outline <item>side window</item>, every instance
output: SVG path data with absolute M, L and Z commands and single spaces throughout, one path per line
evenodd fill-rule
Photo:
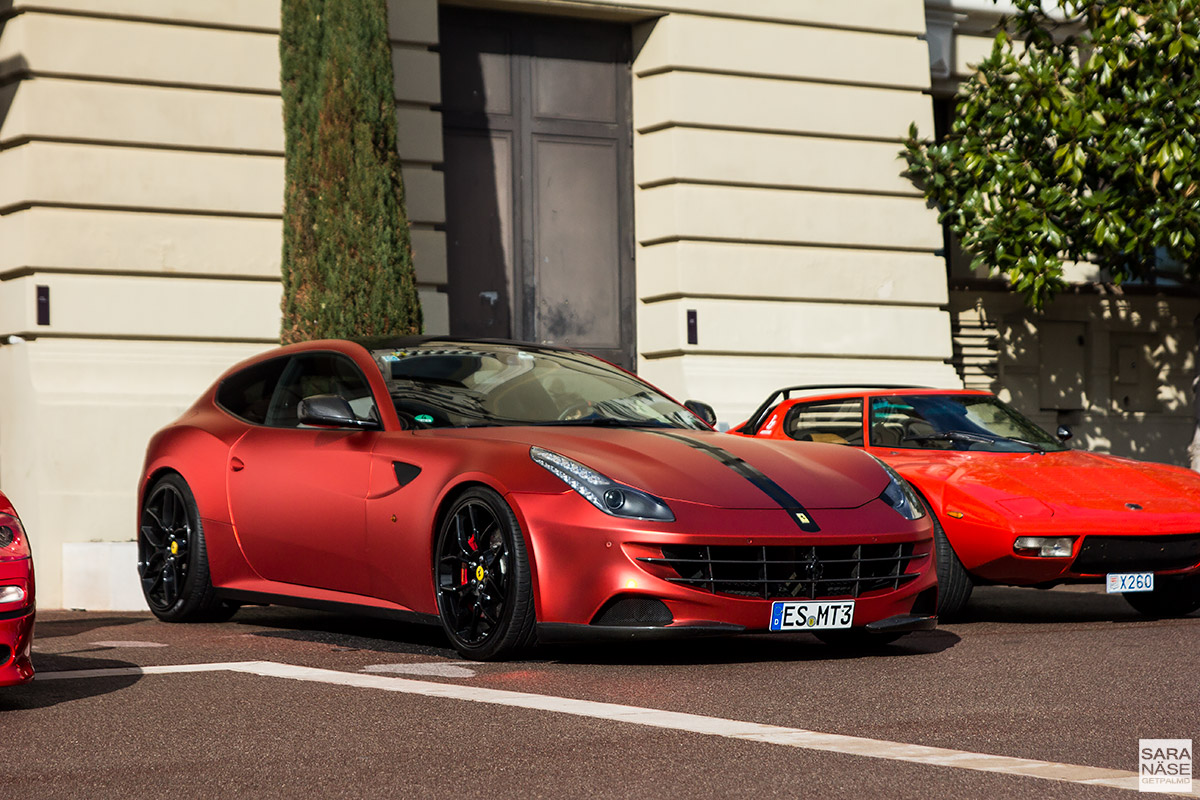
M 792 439 L 803 441 L 812 441 L 863 446 L 862 402 L 861 398 L 795 404 L 788 412 L 784 421 L 784 432 Z
M 347 357 L 334 353 L 305 353 L 293 357 L 280 379 L 266 417 L 266 424 L 274 427 L 301 428 L 297 413 L 300 400 L 314 395 L 333 394 L 343 397 L 359 419 L 374 421 L 379 419 L 373 396 L 366 379 L 356 365 Z
M 274 359 L 254 365 L 227 377 L 217 389 L 216 398 L 218 405 L 235 416 L 255 424 L 264 424 L 274 390 L 289 359 L 285 357 Z

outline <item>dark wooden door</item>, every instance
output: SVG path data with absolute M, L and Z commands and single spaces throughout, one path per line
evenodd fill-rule
M 606 23 L 443 8 L 440 19 L 448 251 L 450 324 L 453 335 L 523 339 L 584 349 L 632 369 L 635 363 L 630 98 L 630 28 Z

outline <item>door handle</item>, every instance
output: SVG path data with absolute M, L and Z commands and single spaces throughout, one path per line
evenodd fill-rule
M 244 469 L 245 465 L 243 461 L 239 458 L 233 457 L 230 462 L 230 469 L 234 472 L 238 472 Z

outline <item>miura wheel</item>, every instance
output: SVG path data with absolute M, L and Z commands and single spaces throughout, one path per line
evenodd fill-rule
M 439 530 L 436 542 L 434 572 L 440 618 L 447 634 L 456 650 L 465 657 L 480 660 L 495 660 L 509 657 L 533 644 L 535 618 L 532 595 L 532 584 L 524 542 L 517 520 L 503 498 L 490 489 L 479 487 L 466 491 L 451 507 Z
M 236 606 L 223 602 L 216 597 L 209 574 L 203 531 L 194 498 L 186 482 L 178 474 L 168 474 L 159 479 L 146 493 L 141 514 L 138 541 L 139 560 L 138 569 L 144 595 L 151 610 L 159 618 L 168 621 L 190 621 L 226 619 L 236 611 Z

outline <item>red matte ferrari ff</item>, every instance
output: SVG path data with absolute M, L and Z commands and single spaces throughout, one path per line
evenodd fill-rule
M 473 659 L 503 659 L 539 641 L 805 630 L 834 643 L 879 642 L 935 625 L 936 590 L 931 522 L 908 486 L 880 461 L 847 448 L 734 439 L 717 433 L 693 413 L 626 371 L 584 353 L 542 346 L 421 337 L 381 341 L 318 341 L 280 348 L 236 365 L 149 443 L 140 490 L 139 571 L 147 602 L 166 621 L 226 619 L 243 602 L 334 608 L 441 624 L 456 650 Z
M 1104 583 L 1109 593 L 1121 593 L 1136 610 L 1151 616 L 1183 616 L 1200 608 L 1200 474 L 1182 468 L 1066 448 L 1071 432 L 1063 427 L 1055 438 L 988 392 L 892 387 L 797 386 L 776 391 L 734 433 L 760 440 L 822 441 L 861 448 L 890 464 L 922 495 L 934 519 L 940 589 L 939 614 L 948 618 L 963 610 L 976 583 L 1047 587 L 1063 583 Z
M 30 680 L 34 673 L 30 655 L 35 614 L 33 564 L 25 532 L 13 506 L 4 494 L 0 492 L 0 686 L 19 684 Z

